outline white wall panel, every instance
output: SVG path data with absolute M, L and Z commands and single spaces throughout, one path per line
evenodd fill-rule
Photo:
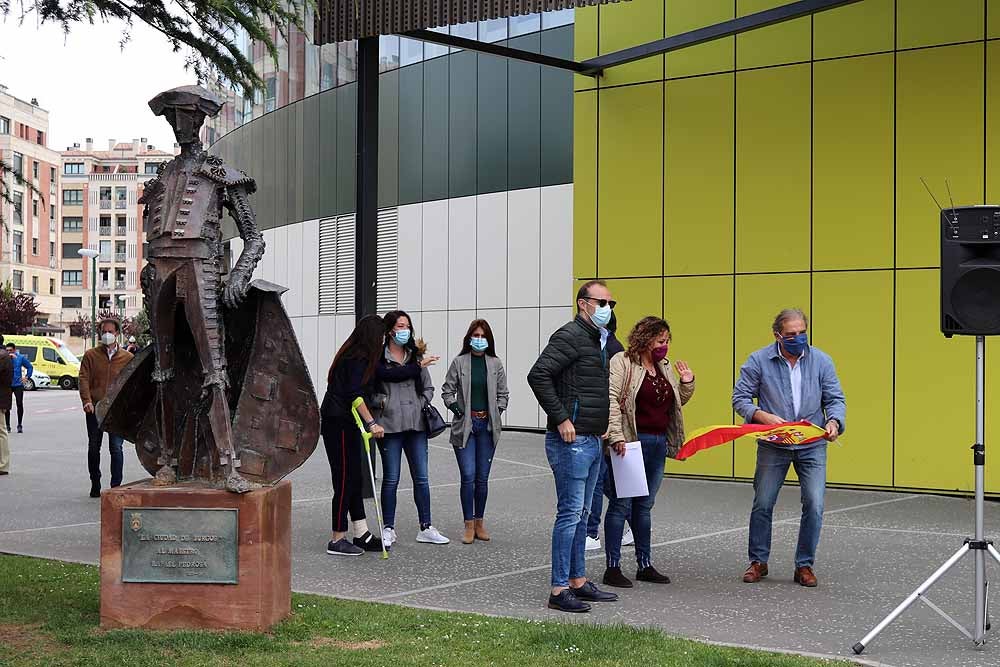
M 508 219 L 507 192 L 501 192 L 477 196 L 477 307 L 482 308 L 504 308 L 507 304 L 507 277 L 508 273 L 507 258 L 507 237 Z
M 477 267 L 476 263 L 477 205 L 475 196 L 449 200 L 449 295 L 448 308 L 452 310 L 475 309 L 476 299 Z
M 302 249 L 303 223 L 296 223 L 286 227 L 287 231 L 286 244 L 286 283 L 289 291 L 286 297 L 286 307 L 292 315 L 304 316 L 303 307 L 304 296 L 303 291 L 303 262 Z
M 541 306 L 563 305 L 572 303 L 573 275 L 573 185 L 560 185 L 541 189 L 541 222 L 540 235 L 543 260 L 540 265 L 540 274 Z
M 540 209 L 540 189 L 529 189 L 508 192 L 508 306 L 512 308 L 517 307 L 533 307 L 539 305 Z
M 423 213 L 422 274 L 423 278 L 422 295 L 422 310 L 427 311 L 445 311 L 448 306 L 449 277 L 448 264 L 448 201 L 424 203 Z
M 506 309 L 480 309 L 476 317 L 487 320 L 494 334 L 497 356 L 506 361 L 508 346 L 507 323 L 507 313 Z
M 300 350 L 303 336 L 303 326 L 301 317 L 291 317 L 290 319 L 296 339 L 296 341 L 300 346 Z
M 435 389 L 435 402 L 439 400 L 441 384 L 444 380 L 447 369 L 446 363 L 447 355 L 448 328 L 447 324 L 448 318 L 448 312 L 424 312 L 422 318 L 421 329 L 417 330 L 418 336 L 423 337 L 428 346 L 428 353 L 441 356 L 441 361 L 429 368 Z
M 422 311 L 421 291 L 422 287 L 422 234 L 423 204 L 414 204 L 398 207 L 398 305 L 402 310 Z
M 316 318 L 318 322 L 317 328 L 318 338 L 316 349 L 317 363 L 320 370 L 315 379 L 317 393 L 321 400 L 326 388 L 326 371 L 329 367 L 340 345 L 337 335 L 336 316 L 329 315 Z
M 318 315 L 319 309 L 318 293 L 319 285 L 319 220 L 311 220 L 302 224 L 302 232 L 301 261 L 303 274 L 302 287 L 303 291 L 302 310 L 303 314 L 310 316 Z
M 540 309 L 539 349 L 540 351 L 547 343 L 550 336 L 559 328 L 571 320 L 574 316 L 573 307 L 569 306 L 553 307 Z
M 527 381 L 527 375 L 537 358 L 538 354 L 539 310 L 535 308 L 515 309 L 508 309 L 507 356 L 505 360 L 510 391 L 510 407 L 507 413 L 506 424 L 534 427 L 538 425 L 538 407 Z
M 288 264 L 289 260 L 288 243 L 290 226 L 283 226 L 274 229 L 274 248 L 271 254 L 272 260 L 270 267 L 272 277 L 270 280 L 278 285 L 289 286 L 288 279 Z
M 477 316 L 476 311 L 472 310 L 456 310 L 448 312 L 448 338 L 446 354 L 442 355 L 442 362 L 446 361 L 448 366 L 457 355 L 463 346 L 463 339 L 469 325 Z
M 305 317 L 301 319 L 302 325 L 299 341 L 312 382 L 317 391 L 319 390 L 320 370 L 319 350 L 318 346 L 320 317 Z M 318 399 L 322 402 L 322 395 L 318 395 Z M 327 364 L 333 360 L 331 356 Z

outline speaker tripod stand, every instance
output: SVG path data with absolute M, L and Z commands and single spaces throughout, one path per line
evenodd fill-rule
M 976 444 L 972 445 L 975 474 L 975 537 L 971 538 L 900 604 L 861 640 L 853 646 L 854 654 L 861 654 L 868 644 L 909 608 L 918 599 L 926 604 L 977 646 L 985 644 L 986 633 L 989 628 L 988 617 L 988 583 L 986 579 L 986 555 L 990 556 L 1000 565 L 1000 554 L 989 540 L 984 538 L 984 470 L 985 458 L 984 435 L 984 371 L 985 337 L 976 335 Z M 969 554 L 975 558 L 975 624 L 971 631 L 925 597 L 925 593 L 944 575 Z

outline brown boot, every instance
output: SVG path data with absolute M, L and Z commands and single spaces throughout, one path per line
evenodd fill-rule
M 484 519 L 480 518 L 475 520 L 475 538 L 481 541 L 490 541 L 491 537 L 484 525 Z
M 475 522 L 472 520 L 468 520 L 464 522 L 464 532 L 462 540 L 462 544 L 473 544 L 475 537 Z
M 767 564 L 754 561 L 750 565 L 743 576 L 743 583 L 756 583 L 768 576 L 768 569 Z
M 805 566 L 803 567 L 796 568 L 794 575 L 794 581 L 805 587 L 816 587 L 818 583 L 817 579 L 811 567 Z

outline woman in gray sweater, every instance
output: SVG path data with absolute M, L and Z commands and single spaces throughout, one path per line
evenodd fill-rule
M 423 359 L 426 348 L 422 341 L 416 341 L 411 320 L 405 311 L 391 311 L 384 316 L 386 339 L 382 363 L 390 367 L 422 362 L 424 367 L 417 378 L 398 382 L 383 382 L 381 394 L 374 400 L 378 408 L 375 418 L 378 425 L 384 429 L 385 435 L 379 444 L 384 476 L 381 488 L 381 501 L 385 525 L 383 529 L 383 541 L 387 547 L 398 540 L 394 529 L 397 491 L 400 477 L 402 457 L 405 452 L 413 485 L 413 494 L 418 513 L 419 525 L 416 541 L 433 544 L 446 544 L 450 541 L 431 524 L 430 493 L 428 474 L 428 443 L 423 416 L 423 407 L 431 403 L 435 392 L 427 367 L 438 358 Z
M 460 496 L 465 524 L 463 543 L 470 544 L 476 539 L 489 542 L 490 536 L 484 525 L 484 514 L 488 491 L 488 481 L 495 448 L 501 436 L 501 415 L 507 407 L 509 394 L 503 362 L 496 356 L 494 337 L 490 326 L 485 319 L 477 319 L 472 322 L 464 339 L 460 353 L 452 362 L 442 389 L 442 398 L 446 406 L 454 415 L 451 432 L 451 443 L 455 450 L 461 478 Z

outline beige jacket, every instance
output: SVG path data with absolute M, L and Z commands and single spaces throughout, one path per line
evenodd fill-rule
M 641 364 L 633 364 L 623 351 L 614 356 L 610 363 L 610 415 L 608 443 L 633 442 L 638 440 L 635 418 L 635 400 L 646 373 Z M 695 382 L 681 384 L 669 360 L 664 359 L 659 365 L 661 371 L 671 384 L 674 392 L 673 413 L 668 428 L 667 439 L 668 457 L 674 458 L 686 439 L 682 411 L 682 406 L 688 403 L 695 390 Z M 624 414 L 618 399 L 625 396 Z M 624 386 L 627 378 L 630 379 L 628 387 Z

